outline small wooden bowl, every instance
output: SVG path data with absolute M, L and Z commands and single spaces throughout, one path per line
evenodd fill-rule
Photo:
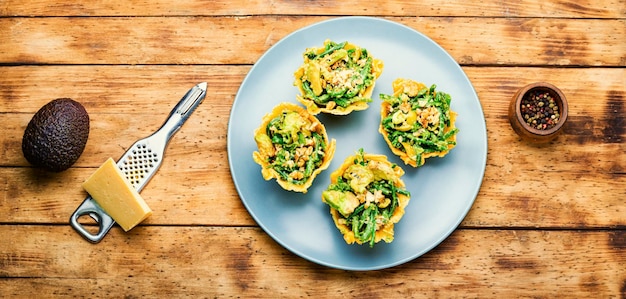
M 565 95 L 555 86 L 549 83 L 543 82 L 537 82 L 525 86 L 519 90 L 513 97 L 510 103 L 508 113 L 509 120 L 513 129 L 523 140 L 538 144 L 550 142 L 561 133 L 563 126 L 567 119 L 568 113 L 568 104 Z M 536 92 L 547 93 L 555 100 L 555 102 L 558 107 L 559 119 L 554 127 L 547 129 L 539 129 L 532 127 L 525 121 L 524 116 L 521 111 L 521 104 L 523 99 Z

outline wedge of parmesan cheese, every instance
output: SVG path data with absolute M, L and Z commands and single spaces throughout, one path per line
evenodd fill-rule
M 137 191 L 135 190 L 115 163 L 111 157 L 106 162 L 89 177 L 82 185 L 83 187 L 109 216 L 110 216 L 127 232 L 151 215 L 152 211 Z

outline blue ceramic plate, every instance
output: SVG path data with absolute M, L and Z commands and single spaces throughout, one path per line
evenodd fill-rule
M 251 215 L 267 234 L 290 251 L 310 261 L 330 267 L 349 270 L 372 270 L 392 267 L 413 260 L 435 247 L 454 231 L 471 208 L 482 182 L 486 163 L 487 143 L 485 120 L 479 100 L 471 83 L 460 67 L 448 53 L 426 36 L 406 26 L 382 19 L 365 17 L 346 17 L 328 20 L 297 30 L 271 47 L 252 68 L 240 87 L 231 111 L 228 130 L 228 157 L 233 180 L 242 201 Z M 261 167 L 252 160 L 252 153 L 257 150 L 252 133 L 260 124 L 264 115 L 281 102 L 296 102 L 297 89 L 293 84 L 293 73 L 302 63 L 302 53 L 309 47 L 320 47 L 327 38 L 337 42 L 349 41 L 368 50 L 369 54 L 384 61 L 384 70 L 377 82 L 369 109 L 344 116 L 317 115 L 324 124 L 330 137 L 337 140 L 336 152 L 330 167 L 318 176 L 306 194 L 284 191 L 274 180 L 266 181 L 261 177 Z M 412 196 L 404 216 L 395 227 L 395 240 L 391 243 L 377 243 L 372 249 L 367 245 L 347 245 L 334 225 L 327 205 L 321 201 L 321 193 L 330 183 L 329 175 L 350 155 L 354 154 L 361 147 L 365 152 L 386 155 L 405 170 L 404 180 Z M 452 95 L 451 109 L 459 113 L 456 125 L 460 130 L 457 140 L 458 144 L 445 158 L 429 158 L 423 167 L 416 169 L 406 165 L 390 151 L 378 129 L 380 118 L 380 93 L 392 94 L 392 81 L 399 77 L 421 81 L 427 85 L 436 84 L 438 89 Z

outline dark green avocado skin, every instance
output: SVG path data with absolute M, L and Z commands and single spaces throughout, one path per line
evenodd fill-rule
M 22 142 L 22 150 L 25 158 L 33 165 L 47 170 L 53 172 L 60 172 L 65 170 L 72 166 L 78 159 L 84 150 L 89 134 L 90 127 L 88 114 L 84 107 L 79 103 L 69 98 L 60 98 L 52 101 L 42 107 L 33 117 L 30 121 L 25 130 Z

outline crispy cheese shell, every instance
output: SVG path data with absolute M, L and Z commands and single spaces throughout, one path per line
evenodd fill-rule
M 261 146 L 257 140 L 258 151 L 253 152 L 253 160 L 262 167 L 262 175 L 265 180 L 270 180 L 275 178 L 278 184 L 285 190 L 306 193 L 308 189 L 312 184 L 316 176 L 324 170 L 328 168 L 335 152 L 336 142 L 334 138 L 329 142 L 328 136 L 324 125 L 314 116 L 309 113 L 299 105 L 283 102 L 273 108 L 272 112 L 268 113 L 263 117 L 261 125 L 254 131 L 255 141 L 259 135 L 265 135 L 266 128 L 270 121 L 281 114 L 285 111 L 292 111 L 296 112 L 301 116 L 311 122 L 312 126 L 316 128 L 315 131 L 322 136 L 326 145 L 326 150 L 321 165 L 313 171 L 310 177 L 302 184 L 296 184 L 282 179 L 278 172 L 271 167 L 267 160 L 270 154 L 263 150 Z
M 326 113 L 336 115 L 347 115 L 354 111 L 366 110 L 370 105 L 366 102 L 361 101 L 352 103 L 345 108 L 337 105 L 320 107 L 311 99 L 303 96 L 307 93 L 302 86 L 302 79 L 306 71 L 305 69 L 308 65 L 305 61 L 294 73 L 295 79 L 294 84 L 299 90 L 301 94 L 295 98 L 306 107 L 307 111 L 314 115 L 321 113 Z M 383 61 L 372 57 L 372 66 L 371 73 L 374 77 L 372 84 L 357 94 L 356 96 L 371 99 L 376 81 L 380 76 L 384 67 Z M 313 50 L 318 53 L 322 53 L 326 48 L 323 46 L 318 48 L 313 48 L 307 49 L 307 52 Z M 359 48 L 355 45 L 347 42 L 343 49 Z M 330 41 L 326 40 L 325 44 Z
M 375 234 L 375 244 L 382 240 L 388 243 L 392 242 L 394 238 L 394 227 L 395 223 L 398 223 L 405 213 L 405 209 L 409 202 L 410 198 L 409 196 L 402 194 L 397 194 L 398 198 L 398 205 L 387 223 L 378 229 Z M 354 244 L 352 243 L 363 244 L 360 240 L 356 239 L 353 231 L 349 226 L 340 222 L 339 220 L 343 218 L 337 209 L 330 208 L 330 213 L 334 223 L 343 236 L 344 239 L 347 244 Z M 331 184 L 335 184 L 338 178 L 342 176 L 347 169 L 351 166 L 358 157 L 355 154 L 345 159 L 344 163 L 330 175 Z M 369 161 L 377 161 L 392 166 L 392 163 L 388 161 L 387 157 L 383 155 L 368 154 L 364 152 L 363 159 Z M 397 166 L 393 168 L 396 178 L 394 181 L 394 186 L 404 188 L 405 184 L 400 178 L 404 173 L 403 169 Z
M 405 152 L 393 146 L 388 136 L 388 132 L 383 128 L 382 119 L 387 117 L 390 110 L 390 104 L 384 101 L 381 103 L 381 122 L 379 126 L 379 131 L 383 136 L 391 151 L 400 158 L 406 164 L 417 168 L 418 164 L 415 157 L 410 156 Z M 422 83 L 407 79 L 400 78 L 393 81 L 392 85 L 393 89 L 393 96 L 396 97 L 401 95 L 405 90 L 414 88 L 421 89 L 427 87 Z M 427 153 L 422 154 L 419 165 L 423 165 L 426 159 L 432 157 L 444 157 L 456 145 L 456 134 L 454 134 L 447 140 L 455 142 L 455 143 L 448 145 L 447 150 Z M 450 111 L 450 126 L 444 127 L 444 132 L 447 133 L 456 128 L 455 124 L 457 113 L 451 110 Z

